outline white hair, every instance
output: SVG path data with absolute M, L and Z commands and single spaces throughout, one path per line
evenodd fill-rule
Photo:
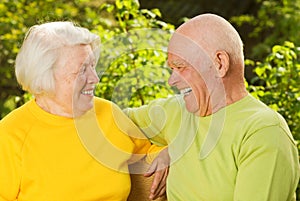
M 98 61 L 100 52 L 100 39 L 98 35 L 91 33 L 88 29 L 76 26 L 71 22 L 64 22 L 60 21 L 58 22 L 51 22 L 32 26 L 27 33 L 24 40 L 21 48 L 16 58 L 15 71 L 17 80 L 24 90 L 36 95 L 41 94 L 49 94 L 53 93 L 55 88 L 54 73 L 53 74 L 55 64 L 63 52 L 59 51 L 65 46 L 84 45 L 90 45 L 97 61 Z

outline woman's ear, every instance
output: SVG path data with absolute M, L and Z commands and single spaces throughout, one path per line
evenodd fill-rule
M 230 60 L 229 56 L 227 52 L 222 50 L 223 51 L 217 51 L 215 55 L 215 61 L 216 69 L 218 76 L 218 77 L 222 77 L 223 79 L 227 73 L 229 69 L 229 66 Z

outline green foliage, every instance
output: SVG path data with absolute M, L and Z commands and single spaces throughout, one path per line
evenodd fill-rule
M 157 97 L 164 97 L 173 92 L 166 83 L 169 73 L 165 66 L 166 52 L 166 47 L 171 32 L 175 27 L 160 20 L 161 14 L 158 9 L 147 10 L 139 8 L 139 2 L 136 0 L 117 0 L 112 4 L 107 4 L 103 1 L 95 0 L 74 0 L 76 1 L 64 0 L 59 1 L 51 0 L 42 1 L 30 0 L 4 0 L 0 2 L 0 67 L 1 78 L 0 81 L 0 119 L 10 111 L 26 102 L 28 94 L 24 93 L 18 85 L 14 75 L 14 61 L 25 34 L 29 27 L 33 25 L 49 21 L 70 20 L 81 26 L 85 27 L 96 33 L 101 37 L 103 45 L 98 69 L 101 76 L 101 82 L 97 90 L 97 95 L 107 99 L 111 99 L 121 106 L 137 106 Z
M 300 0 L 256 0 L 257 6 L 258 4 L 258 9 L 255 13 L 232 17 L 231 21 L 235 23 L 239 26 L 246 25 L 251 27 L 251 31 L 249 32 L 248 37 L 254 39 L 254 41 L 258 41 L 252 49 L 250 57 L 253 58 L 262 59 L 271 51 L 271 47 L 277 44 L 281 44 L 285 41 L 292 41 L 295 43 L 300 43 L 300 33 L 299 35 L 300 25 L 299 23 L 300 19 Z
M 48 1 L 20 0 L 13 1 L 5 0 L 0 3 L 1 10 L 0 15 L 0 50 L 1 75 L 0 86 L 0 105 L 1 117 L 28 99 L 28 95 L 24 93 L 16 83 L 13 66 L 15 58 L 25 33 L 30 26 L 41 22 L 57 20 L 70 20 L 99 34 L 102 40 L 101 56 L 97 67 L 101 80 L 96 92 L 98 96 L 114 101 L 122 107 L 135 106 L 148 103 L 152 99 L 168 96 L 174 92 L 166 83 L 170 71 L 166 66 L 166 48 L 170 35 L 175 27 L 160 20 L 161 14 L 158 9 L 147 10 L 141 9 L 137 0 L 117 0 L 112 4 L 89 0 L 65 1 L 46 0 Z M 272 108 L 280 112 L 287 120 L 296 138 L 300 140 L 299 131 L 299 86 L 299 49 L 292 44 L 286 42 L 284 46 L 273 46 L 273 52 L 264 61 L 253 64 L 257 75 L 249 87 L 253 94 L 265 102 Z M 242 16 L 238 18 L 241 23 L 246 22 L 251 23 L 257 27 L 251 34 L 255 37 L 265 30 L 276 30 L 267 41 L 272 41 L 286 32 L 291 33 L 288 38 L 298 41 L 299 34 L 294 34 L 299 28 L 299 23 L 295 23 L 299 18 L 299 0 L 294 1 L 286 0 L 280 2 L 273 0 L 258 1 L 262 5 L 256 16 Z M 275 21 L 279 22 L 275 27 Z
M 170 74 L 169 70 L 166 66 L 166 48 L 168 44 L 169 38 L 174 27 L 158 19 L 161 15 L 158 9 L 149 10 L 143 9 L 139 9 L 139 5 L 138 1 L 126 0 L 116 0 L 115 5 L 109 4 L 105 4 L 101 7 L 113 13 L 117 20 L 116 24 L 110 29 L 109 34 L 102 35 L 102 40 L 101 57 L 98 64 L 98 68 L 100 72 L 100 84 L 96 91 L 96 95 L 116 102 L 121 108 L 140 106 L 154 99 L 168 96 L 174 92 L 168 85 L 167 80 Z
M 11 110 L 22 104 L 27 100 L 24 96 L 24 93 L 18 85 L 14 75 L 14 63 L 17 52 L 18 52 L 26 31 L 32 25 L 48 21 L 59 20 L 71 20 L 76 22 L 84 11 L 83 5 L 80 7 L 77 6 L 78 1 L 61 1 L 49 0 L 45 1 L 25 0 L 3 0 L 0 4 L 0 54 L 0 72 L 1 76 L 0 83 L 0 119 Z
M 261 100 L 275 110 L 282 114 L 286 120 L 295 138 L 299 141 L 300 139 L 300 86 L 299 88 L 300 80 L 300 48 L 295 46 L 292 42 L 285 42 L 284 45 L 277 45 L 273 46 L 271 54 L 262 62 L 256 62 L 255 72 L 257 76 L 252 79 L 252 85 L 249 86 L 249 89 L 253 95 Z

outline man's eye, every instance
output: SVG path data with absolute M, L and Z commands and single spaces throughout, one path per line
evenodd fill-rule
M 182 66 L 176 66 L 178 67 L 174 67 L 173 70 L 180 71 L 184 70 L 186 68 Z

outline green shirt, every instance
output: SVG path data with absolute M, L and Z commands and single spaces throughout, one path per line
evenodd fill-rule
M 269 108 L 261 102 L 249 95 L 241 100 L 230 105 L 207 117 L 200 117 L 188 112 L 185 107 L 182 97 L 177 96 L 166 99 L 155 100 L 148 105 L 137 108 L 126 110 L 129 116 L 144 132 L 155 143 L 161 145 L 169 145 L 169 151 L 171 159 L 171 163 L 167 186 L 168 201 L 248 201 L 288 201 L 295 200 L 295 190 L 298 184 L 299 176 L 299 161 L 297 148 L 285 120 L 277 113 Z

